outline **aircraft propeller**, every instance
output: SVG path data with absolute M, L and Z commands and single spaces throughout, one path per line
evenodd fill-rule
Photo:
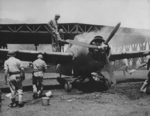
M 64 42 L 77 45 L 80 46 L 91 48 L 95 49 L 99 49 L 100 47 L 101 46 L 91 45 L 86 43 L 80 42 L 76 40 L 64 40 L 66 41 L 62 41 Z M 107 39 L 106 38 L 105 44 L 108 44 L 109 42 L 115 34 L 119 28 L 121 24 L 120 21 L 115 27 Z
M 120 21 L 115 27 L 105 42 L 107 45 L 108 43 L 112 38 L 115 34 L 119 28 L 121 24 Z

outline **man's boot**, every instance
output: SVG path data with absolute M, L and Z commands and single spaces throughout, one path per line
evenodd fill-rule
M 21 102 L 19 103 L 18 104 L 19 109 L 20 108 L 24 106 L 25 105 Z
M 37 93 L 34 93 L 33 95 L 33 99 L 37 99 L 38 97 Z
M 16 99 L 14 98 L 11 99 L 12 103 L 11 102 L 8 106 L 12 108 L 17 107 Z

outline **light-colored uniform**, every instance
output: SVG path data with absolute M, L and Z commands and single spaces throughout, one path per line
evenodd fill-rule
M 128 59 L 122 59 L 122 63 L 124 65 L 122 67 L 124 76 L 126 76 L 125 72 L 129 72 L 128 67 L 129 69 Z
M 146 58 L 146 62 L 142 64 L 144 65 L 142 67 L 146 65 L 147 65 L 147 70 L 149 70 L 147 76 L 148 77 L 144 82 L 140 90 L 142 92 L 146 92 L 144 93 L 150 94 L 150 57 L 149 54 Z
M 50 20 L 49 24 L 51 27 L 51 31 L 55 31 L 58 32 L 58 24 L 57 20 L 53 19 L 55 20 Z
M 52 51 L 57 51 L 55 52 L 60 51 L 60 48 L 58 40 L 62 39 L 60 37 L 60 35 L 58 31 L 58 24 L 57 20 L 53 19 L 54 20 L 50 20 L 50 22 L 48 24 L 52 32 L 52 36 L 53 34 L 52 39 L 52 43 L 54 49 L 56 49 Z
M 42 85 L 44 73 L 46 71 L 47 67 L 47 66 L 44 60 L 43 60 L 39 58 L 40 59 L 35 60 L 33 63 L 33 92 L 38 94 L 42 94 L 41 93 L 43 89 L 43 83 Z
M 23 70 L 23 66 L 20 60 L 14 57 L 10 57 L 9 59 L 4 62 L 4 70 L 8 72 L 9 80 L 9 84 L 11 92 L 11 99 L 15 99 L 15 97 L 18 93 L 19 101 L 20 102 L 22 102 L 22 93 L 23 95 L 22 86 L 21 71 L 22 68 Z

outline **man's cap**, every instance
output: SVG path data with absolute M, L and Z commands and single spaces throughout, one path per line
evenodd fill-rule
M 58 14 L 56 14 L 55 17 L 59 17 L 60 19 L 60 15 Z
M 43 59 L 43 55 L 41 54 L 40 53 L 37 57 L 37 58 L 42 59 Z
M 62 33 L 64 32 L 63 29 L 59 29 L 59 32 Z
M 7 56 L 15 56 L 16 54 L 16 52 L 14 51 L 8 51 Z

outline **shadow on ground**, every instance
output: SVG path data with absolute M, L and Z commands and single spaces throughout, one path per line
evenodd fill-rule
M 73 85 L 73 87 L 86 93 L 88 93 L 96 91 L 105 91 L 108 89 L 103 85 L 97 85 L 94 83 L 95 84 L 91 83 L 86 83 L 82 84 L 77 84 Z M 124 83 L 137 82 L 141 82 L 145 80 L 146 79 L 121 79 L 119 80 L 118 78 L 117 83 L 117 84 Z M 44 90 L 47 90 L 60 89 L 64 88 L 62 85 L 58 84 L 55 84 L 51 85 L 44 85 Z M 31 91 L 32 89 L 32 85 L 27 85 L 23 86 L 23 91 Z M 3 87 L 5 88 L 1 88 L 1 91 L 4 93 L 9 93 L 10 91 L 9 87 Z M 45 79 L 48 80 L 54 80 L 52 79 Z

